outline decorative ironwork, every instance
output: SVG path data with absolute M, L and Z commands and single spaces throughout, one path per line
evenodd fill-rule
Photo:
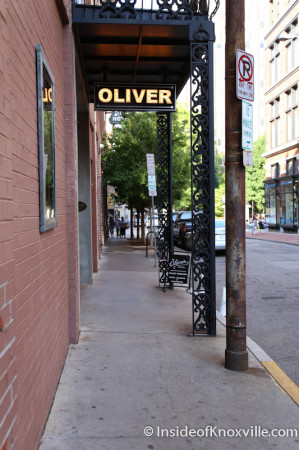
M 98 17 L 104 19 L 136 19 L 141 17 L 142 12 L 147 12 L 151 14 L 153 19 L 160 20 L 190 20 L 195 16 L 207 14 L 206 2 L 202 2 L 193 0 L 151 0 L 151 2 L 137 2 L 137 0 L 103 0 L 83 1 L 73 0 L 75 5 L 79 7 L 89 8 L 93 8 Z M 212 14 L 215 14 L 219 6 L 215 8 Z
M 209 18 L 210 21 L 216 14 L 220 6 L 220 0 L 215 0 L 216 5 L 214 9 Z
M 110 18 L 131 19 L 136 19 L 136 12 L 134 8 L 137 0 L 107 0 L 99 5 L 99 18 Z
M 213 134 L 213 121 L 210 111 L 212 104 L 212 42 L 209 42 L 209 33 L 201 27 L 194 35 L 191 44 L 191 146 L 192 224 L 193 229 L 192 238 L 192 290 L 193 312 L 193 334 L 215 334 L 215 274 L 214 225 L 214 196 L 213 191 L 214 187 L 213 178 L 214 163 Z
M 169 275 L 169 263 L 170 241 L 170 174 L 169 170 L 170 158 L 170 128 L 169 113 L 157 113 L 157 183 L 158 235 L 158 246 L 159 268 L 159 282 L 165 286 L 169 284 L 168 273 Z
M 168 19 L 181 20 L 183 19 L 188 20 L 192 19 L 194 12 L 194 0 L 157 0 L 157 4 L 159 7 L 158 11 L 156 14 L 156 19 L 164 19 L 166 14 Z

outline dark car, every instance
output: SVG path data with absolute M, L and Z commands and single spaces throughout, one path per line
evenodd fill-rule
M 172 213 L 172 222 L 174 223 L 177 217 L 177 216 L 180 212 L 181 211 L 176 211 Z
M 186 236 L 189 231 L 191 234 L 192 224 L 192 212 L 190 211 L 182 211 L 177 214 L 176 219 L 173 225 L 173 236 L 174 242 L 178 245 L 184 247 L 182 248 L 186 248 Z
M 215 250 L 218 251 L 222 251 L 226 249 L 226 239 L 225 224 L 225 220 L 223 219 L 215 219 Z M 193 250 L 192 249 L 192 234 L 191 230 L 187 230 L 185 234 L 185 248 L 189 251 Z

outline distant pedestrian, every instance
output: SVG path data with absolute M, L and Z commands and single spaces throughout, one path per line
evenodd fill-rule
M 118 239 L 120 232 L 120 222 L 118 216 L 115 221 L 115 225 L 117 237 Z
M 257 216 L 253 215 L 252 221 L 250 225 L 250 230 L 251 234 L 254 234 L 254 231 L 258 232 L 257 231 L 257 222 L 256 217 Z
M 109 222 L 109 224 L 110 236 L 113 237 L 114 233 L 114 231 L 115 223 L 113 218 L 111 215 Z
M 126 237 L 126 233 L 127 223 L 124 219 L 124 217 L 121 217 L 121 220 L 119 224 L 120 226 L 120 238 L 124 238 Z

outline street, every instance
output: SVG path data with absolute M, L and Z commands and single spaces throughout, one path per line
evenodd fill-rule
M 259 345 L 298 386 L 299 384 L 299 350 L 298 346 L 299 336 L 298 318 L 299 290 L 298 274 L 299 270 L 299 246 L 260 240 L 246 239 L 247 281 L 247 335 Z M 225 254 L 217 254 L 216 260 L 217 298 L 217 309 L 220 310 L 223 287 L 225 286 Z

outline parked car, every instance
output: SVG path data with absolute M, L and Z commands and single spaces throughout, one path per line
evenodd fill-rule
M 184 247 L 182 248 L 187 248 L 186 245 L 187 244 L 186 239 L 188 234 L 191 234 L 192 226 L 192 212 L 190 211 L 182 211 L 177 214 L 175 221 L 173 225 L 173 236 L 174 242 L 178 245 Z
M 218 251 L 222 251 L 226 249 L 226 243 L 225 224 L 225 220 L 223 219 L 215 219 L 215 250 Z M 184 245 L 186 250 L 191 251 L 192 249 L 192 233 L 190 228 L 186 228 L 184 239 Z
M 159 216 L 155 215 L 152 218 L 153 227 L 154 225 L 157 229 L 158 225 L 158 217 Z M 150 216 L 148 216 L 146 223 L 146 224 L 149 229 L 150 225 Z
M 172 222 L 174 223 L 177 217 L 177 216 L 180 212 L 181 211 L 176 211 L 172 213 Z
M 225 224 L 225 220 L 223 219 L 215 219 L 215 250 L 225 250 L 226 248 L 226 239 Z

